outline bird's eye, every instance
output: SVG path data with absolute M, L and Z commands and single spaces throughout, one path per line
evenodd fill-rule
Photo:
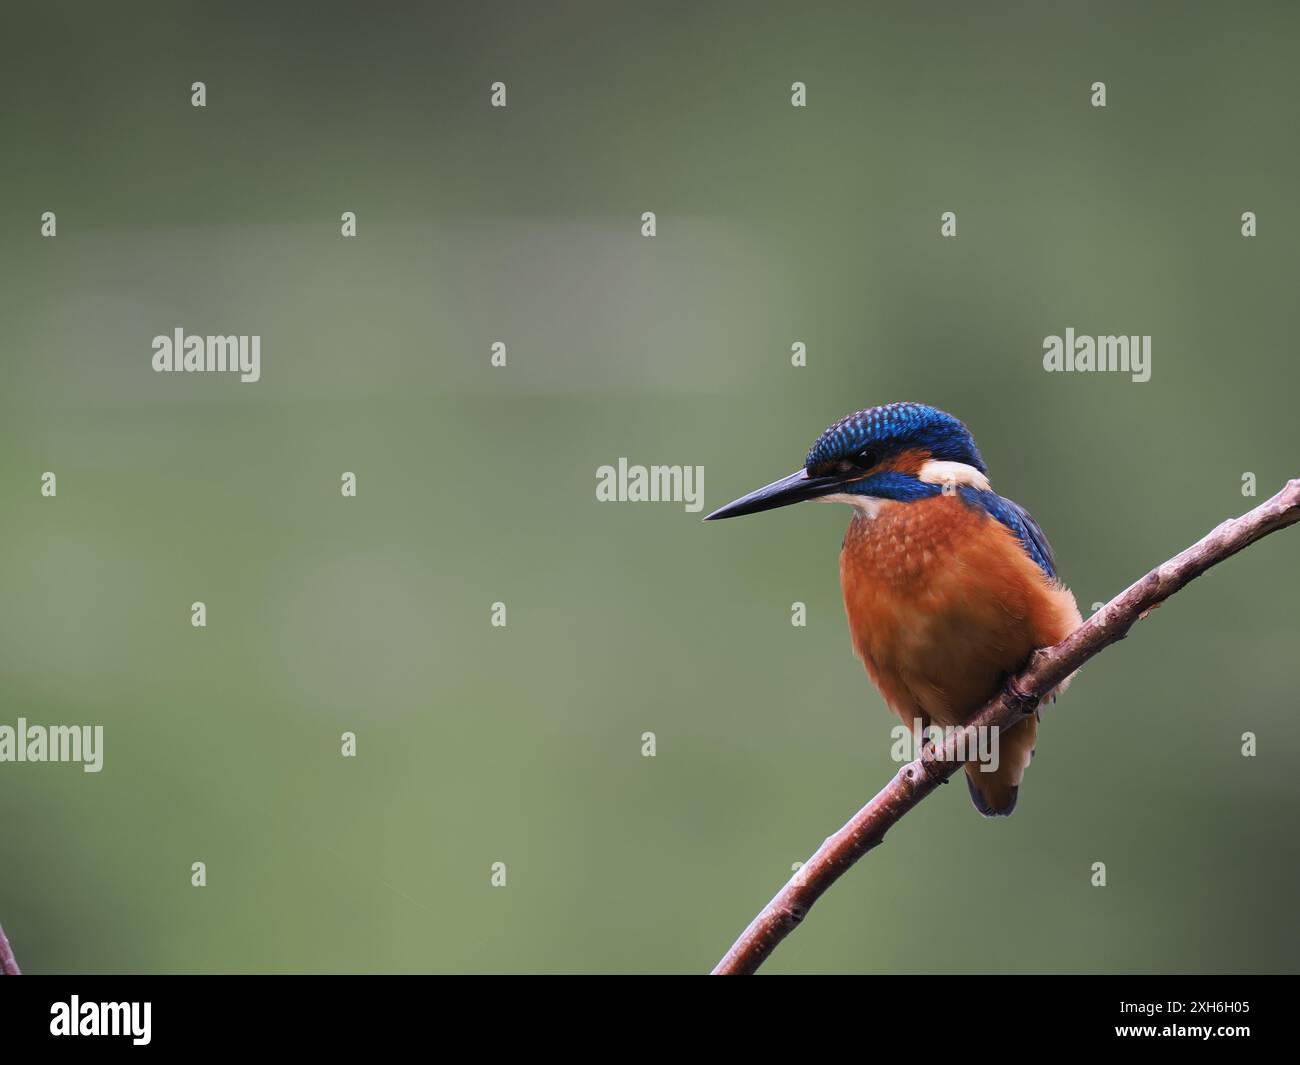
M 878 456 L 873 449 L 867 448 L 859 452 L 850 455 L 840 460 L 838 464 L 838 472 L 845 474 L 859 472 L 873 468 L 878 462 Z

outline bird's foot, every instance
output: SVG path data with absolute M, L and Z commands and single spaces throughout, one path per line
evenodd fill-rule
M 1040 701 L 1038 697 L 1026 693 L 1016 684 L 1014 676 L 1008 675 L 1003 684 L 1003 698 L 1005 702 L 1017 708 L 1023 717 L 1036 713 Z

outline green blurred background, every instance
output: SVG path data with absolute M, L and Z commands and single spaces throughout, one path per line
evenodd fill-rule
M 999 490 L 1034 510 L 1084 611 L 1297 474 L 1298 10 L 1291 4 L 566 4 L 348 5 L 8 3 L 0 75 L 0 360 L 0 723 L 103 724 L 106 767 L 0 764 L 0 916 L 27 971 L 705 971 L 819 841 L 890 777 L 890 716 L 849 649 L 836 572 L 845 507 L 800 507 L 711 527 L 676 504 L 597 504 L 595 468 L 618 461 L 703 464 L 708 508 L 797 468 L 818 431 L 849 410 L 905 398 L 952 410 L 974 429 Z M 1085 670 L 1045 725 L 1013 819 L 981 820 L 959 783 L 923 804 L 830 893 L 766 971 L 1294 971 L 1300 863 L 1295 667 L 1300 533 L 1283 533 L 1201 579 Z M 262 382 L 150 372 L 151 337 L 175 329 L 262 335 Z M 1153 335 L 1153 379 L 1043 373 L 1042 339 L 1066 329 Z M 358 498 L 340 498 L 341 472 L 358 473 Z M 358 733 L 359 757 L 340 758 L 342 731 Z M 41 239 L 41 212 L 57 212 L 58 238 Z M 341 212 L 357 212 L 359 237 L 340 237 Z M 192 601 L 208 603 L 208 628 L 190 627 Z M 508 84 L 508 108 L 488 107 L 495 80 Z M 794 80 L 808 83 L 807 109 L 789 106 Z M 43 471 L 58 474 L 58 498 L 40 498 Z M 207 82 L 208 107 L 190 107 L 192 81 Z M 1107 82 L 1108 107 L 1088 105 L 1093 81 Z M 958 213 L 957 238 L 938 236 L 945 210 Z M 488 365 L 495 340 L 509 345 L 505 370 Z M 207 862 L 208 887 L 189 886 L 193 861 Z M 657 212 L 658 236 L 640 236 L 641 212 Z M 791 602 L 807 603 L 808 627 L 791 627 Z M 1245 210 L 1258 213 L 1259 236 L 1239 235 Z M 658 757 L 641 757 L 642 732 L 657 733 Z M 488 624 L 496 600 L 508 604 L 507 628 Z

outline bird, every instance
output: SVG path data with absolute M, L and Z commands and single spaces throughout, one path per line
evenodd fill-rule
M 1075 598 L 1059 577 L 1052 549 L 1040 526 L 1025 508 L 995 492 L 972 432 L 956 417 L 924 403 L 897 402 L 857 411 L 835 422 L 817 437 L 799 471 L 740 497 L 704 517 L 707 522 L 753 514 L 805 501 L 845 503 L 854 509 L 840 552 L 840 582 L 853 650 L 890 710 L 910 728 L 919 719 L 922 730 L 962 725 L 992 699 L 1038 648 L 1057 644 L 1082 623 Z M 1030 714 L 1001 733 L 996 770 L 966 761 L 967 786 L 976 809 L 987 818 L 1012 814 L 1023 776 L 1036 748 L 1038 716 Z M 1069 679 L 1046 697 L 1055 699 Z

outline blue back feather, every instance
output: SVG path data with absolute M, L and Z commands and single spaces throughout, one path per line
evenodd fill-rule
M 1051 547 L 1040 526 L 1028 511 L 1015 502 L 1000 496 L 996 492 L 963 487 L 958 490 L 964 502 L 985 512 L 1005 526 L 1014 533 L 1029 556 L 1048 578 L 1055 580 L 1057 576 L 1055 561 Z

